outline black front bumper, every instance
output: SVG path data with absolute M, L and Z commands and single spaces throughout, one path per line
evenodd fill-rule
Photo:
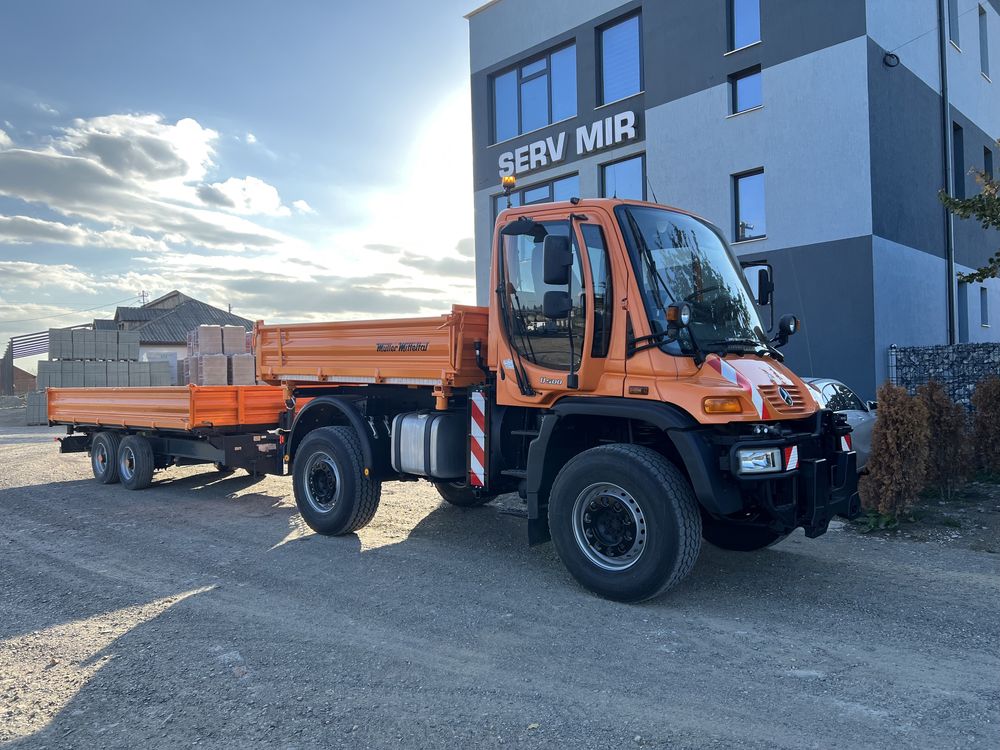
M 777 530 L 788 531 L 801 526 L 809 538 L 823 534 L 834 517 L 855 518 L 861 511 L 858 489 L 857 455 L 853 450 L 848 449 L 843 438 L 850 433 L 850 428 L 841 416 L 823 409 L 812 417 L 802 420 L 753 426 L 734 426 L 731 431 L 699 431 L 700 452 L 707 459 L 714 459 L 718 470 L 710 489 L 711 497 L 703 497 L 699 491 L 699 499 L 710 513 L 735 520 L 753 519 L 752 523 L 765 524 Z M 753 448 L 780 448 L 784 462 L 787 447 L 797 450 L 797 464 L 791 467 L 783 463 L 780 471 L 755 474 L 740 474 L 737 458 L 739 450 Z

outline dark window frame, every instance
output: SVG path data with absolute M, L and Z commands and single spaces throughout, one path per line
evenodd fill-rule
M 744 45 L 736 46 L 736 10 L 735 5 L 738 0 L 727 0 L 727 52 L 733 52 L 762 42 L 762 27 L 761 4 L 760 0 L 757 0 L 758 4 L 757 19 L 758 17 L 758 30 L 757 39 Z
M 761 85 L 761 103 L 745 109 L 738 109 L 738 86 L 739 82 L 755 75 L 762 76 L 762 65 L 756 65 L 734 73 L 729 76 L 730 93 L 730 115 L 734 115 L 753 110 L 763 106 L 763 88 Z
M 597 59 L 596 74 L 596 97 L 597 107 L 601 107 L 618 101 L 622 101 L 645 91 L 645 75 L 643 35 L 643 22 L 642 11 L 640 7 L 595 28 L 596 39 L 595 43 Z M 608 101 L 604 101 L 604 32 L 614 27 L 627 22 L 634 18 L 638 19 L 637 35 L 639 64 L 639 86 L 638 91 L 620 98 Z
M 733 244 L 737 243 L 764 239 L 767 237 L 766 226 L 763 234 L 751 237 L 741 238 L 740 233 L 740 212 L 739 183 L 742 179 L 759 175 L 763 176 L 765 172 L 764 166 L 731 175 L 731 183 L 733 194 Z M 766 190 L 765 188 L 764 197 L 765 215 L 766 213 Z
M 609 198 L 606 177 L 608 167 L 612 167 L 624 162 L 630 161 L 639 158 L 641 159 L 642 175 L 642 201 L 648 200 L 647 163 L 646 152 L 639 152 L 608 162 L 599 165 L 599 191 L 602 198 Z
M 555 124 L 552 118 L 552 56 L 569 48 L 577 46 L 574 38 L 538 54 L 529 57 L 494 73 L 489 76 L 489 92 L 491 120 L 491 146 Z M 517 118 L 517 134 L 501 141 L 497 136 L 496 80 L 511 72 L 515 73 L 516 106 Z M 547 124 L 530 131 L 524 131 L 522 117 L 522 85 L 543 75 L 547 75 Z M 574 96 L 576 103 L 576 114 L 564 119 L 568 120 L 579 115 L 579 61 L 576 57 Z M 544 59 L 546 63 L 544 69 L 527 76 L 522 76 L 521 70 Z
M 966 184 L 964 144 L 964 129 L 956 122 L 952 122 L 952 159 L 953 181 L 952 191 L 953 197 L 961 200 L 966 198 Z
M 987 177 L 992 180 L 995 178 L 994 163 L 994 158 L 993 151 L 988 146 L 984 146 L 984 153 L 983 170 Z
M 516 195 L 518 200 L 516 207 L 528 205 L 542 205 L 546 203 L 554 202 L 554 193 L 555 183 L 576 177 L 579 181 L 580 173 L 577 171 L 569 173 L 547 180 L 542 181 L 523 187 L 519 187 L 512 191 L 512 195 Z M 523 203 L 523 195 L 525 192 L 541 188 L 542 187 L 548 187 L 548 192 L 549 198 L 544 201 L 537 201 L 527 204 Z M 506 195 L 502 194 L 492 195 L 494 223 L 500 212 L 506 209 Z
M 982 75 L 990 80 L 989 40 L 988 29 L 988 20 L 986 11 L 982 4 L 978 4 L 979 37 L 980 41 L 980 65 Z
M 960 45 L 959 24 L 958 0 L 948 0 L 947 4 L 948 24 L 948 30 L 949 40 L 954 44 L 956 48 L 961 49 Z
M 980 309 L 981 327 L 990 327 L 989 314 L 989 298 L 987 286 L 980 286 Z

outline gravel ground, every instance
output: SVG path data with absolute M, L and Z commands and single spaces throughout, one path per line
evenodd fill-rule
M 86 455 L 59 456 L 51 440 L 58 430 L 18 427 L 0 411 L 0 742 L 13 747 L 441 747 L 997 748 L 1000 739 L 1000 556 L 983 550 L 853 533 L 841 526 L 816 541 L 797 533 L 775 548 L 756 554 L 727 553 L 706 547 L 691 578 L 658 601 L 632 607 L 597 599 L 576 586 L 548 546 L 527 548 L 522 520 L 498 511 L 518 504 L 514 497 L 471 511 L 443 505 L 429 484 L 388 484 L 375 522 L 356 536 L 334 539 L 315 536 L 300 524 L 287 479 L 220 475 L 199 467 L 158 473 L 155 486 L 138 494 L 92 481 Z

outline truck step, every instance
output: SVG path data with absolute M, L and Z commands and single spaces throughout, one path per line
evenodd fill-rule
M 504 476 L 508 476 L 513 478 L 522 479 L 527 479 L 527 471 L 519 469 L 509 469 L 507 470 L 502 470 L 501 473 Z
M 508 515 L 528 519 L 528 513 L 527 509 L 522 509 L 505 507 L 501 507 L 497 509 L 498 514 Z

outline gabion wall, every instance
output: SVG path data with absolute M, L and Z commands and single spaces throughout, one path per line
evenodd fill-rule
M 889 353 L 889 379 L 895 384 L 904 386 L 912 393 L 917 387 L 931 380 L 937 380 L 944 385 L 952 399 L 968 408 L 971 404 L 971 397 L 977 383 L 990 375 L 1000 375 L 1000 343 L 964 344 L 922 347 L 891 347 Z

